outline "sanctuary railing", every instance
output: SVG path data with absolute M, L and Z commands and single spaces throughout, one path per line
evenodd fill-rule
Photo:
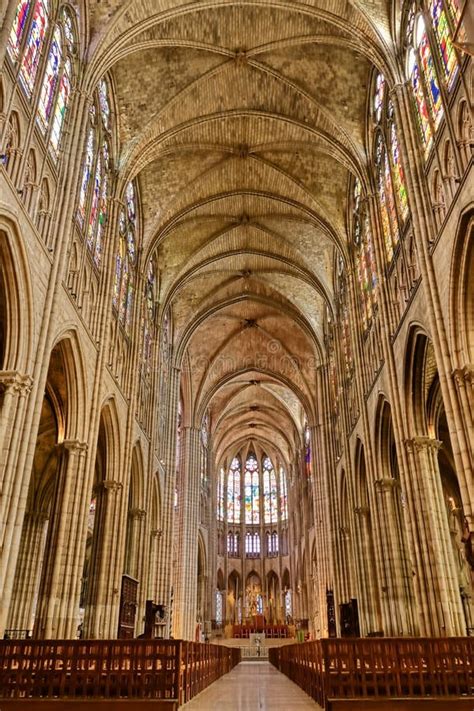
M 474 638 L 386 638 L 326 639 L 269 649 L 269 659 L 272 664 L 296 683 L 326 710 L 345 706 L 339 701 L 361 699 L 369 702 L 393 699 L 431 699 L 433 709 L 435 700 L 451 698 L 460 700 L 464 699 L 474 707 Z M 361 708 L 375 708 L 372 704 Z M 455 704 L 450 704 L 451 709 L 457 708 Z
M 188 701 L 214 681 L 231 670 L 240 660 L 240 649 L 222 646 L 175 640 L 1 640 L 0 645 L 0 709 L 4 700 L 30 701 L 35 699 L 104 700 L 152 700 L 164 702 L 153 708 L 175 708 Z

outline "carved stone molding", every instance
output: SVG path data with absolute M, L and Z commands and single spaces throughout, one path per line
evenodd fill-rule
M 419 436 L 409 439 L 405 440 L 405 444 L 409 452 L 418 452 L 424 449 L 431 449 L 437 451 L 442 447 L 442 442 L 434 438 L 426 436 Z
M 88 442 L 82 442 L 76 439 L 71 439 L 69 440 L 64 440 L 60 445 L 70 453 L 78 455 L 86 455 L 88 448 Z
M 452 373 L 454 380 L 457 385 L 462 385 L 463 383 L 467 383 L 471 385 L 474 383 L 474 367 L 470 364 L 460 368 L 454 369 Z
M 144 520 L 146 516 L 146 511 L 142 509 L 136 508 L 129 510 L 129 515 L 132 519 L 137 520 Z
M 391 477 L 387 477 L 378 479 L 374 482 L 375 488 L 380 492 L 392 490 L 396 488 L 400 488 L 400 483 L 398 480 Z
M 109 491 L 113 493 L 115 493 L 123 489 L 123 484 L 114 480 L 105 480 L 101 483 L 104 490 Z
M 358 506 L 360 507 L 355 507 L 353 510 L 356 515 L 364 516 L 368 516 L 370 512 L 370 511 L 369 507 L 365 506 Z
M 32 376 L 22 374 L 17 371 L 4 371 L 0 373 L 0 386 L 2 386 L 5 391 L 10 391 L 23 397 L 27 396 L 30 393 L 33 382 Z

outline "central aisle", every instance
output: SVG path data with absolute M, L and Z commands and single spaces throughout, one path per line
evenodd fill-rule
M 277 670 L 268 662 L 242 662 L 229 673 L 214 683 L 197 697 L 183 707 L 187 711 L 234 711 L 316 711 L 321 708 L 295 684 Z

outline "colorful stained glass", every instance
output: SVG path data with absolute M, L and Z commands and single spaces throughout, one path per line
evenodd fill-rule
M 455 51 L 452 43 L 450 30 L 446 13 L 444 9 L 442 0 L 432 0 L 430 7 L 434 31 L 445 75 L 446 82 L 449 90 L 453 86 L 459 67 Z
M 143 349 L 143 361 L 145 374 L 149 375 L 151 370 L 152 352 L 152 338 L 154 322 L 155 304 L 155 273 L 153 260 L 151 258 L 148 264 L 146 284 L 145 285 L 145 307 L 144 326 Z
M 280 466 L 280 515 L 281 521 L 287 520 L 288 516 L 288 502 L 287 483 L 285 470 Z
M 47 0 L 36 0 L 31 24 L 20 70 L 19 77 L 25 89 L 28 96 L 30 97 L 34 86 L 40 59 L 48 25 L 48 5 Z
M 384 161 L 384 172 L 385 186 L 387 201 L 387 207 L 389 214 L 392 239 L 392 250 L 399 241 L 399 231 L 398 224 L 392 180 L 389 162 L 387 152 L 385 149 L 383 153 Z
M 97 230 L 94 253 L 94 261 L 97 267 L 99 267 L 101 262 L 103 236 L 107 218 L 107 203 L 108 181 L 107 173 L 103 173 L 102 178 L 97 225 Z M 105 152 L 103 149 L 103 155 L 104 163 L 106 165 Z
M 413 93 L 415 103 L 416 115 L 426 154 L 430 151 L 433 140 L 433 135 L 429 118 L 428 106 L 425 97 L 421 81 L 419 64 L 414 50 L 410 49 L 408 60 L 408 71 Z
M 30 8 L 30 0 L 21 0 L 18 4 L 12 28 L 9 37 L 7 47 L 8 53 L 13 62 L 18 59 L 21 44 Z
M 370 325 L 373 313 L 373 306 L 376 302 L 376 295 L 377 279 L 374 256 L 369 220 L 367 214 L 363 215 L 362 210 L 361 200 L 356 201 L 357 219 L 359 227 L 359 237 L 354 239 L 358 248 L 356 252 L 356 271 L 359 285 L 363 327 L 365 331 Z M 356 180 L 355 192 L 360 195 L 360 182 Z M 378 145 L 377 159 L 380 160 L 380 149 Z
M 310 477 L 312 473 L 312 469 L 311 466 L 312 462 L 311 443 L 310 431 L 308 426 L 306 423 L 304 430 L 304 446 L 305 468 L 306 476 Z
M 231 463 L 227 483 L 227 522 L 236 524 L 240 523 L 241 517 L 241 465 L 239 457 L 235 457 Z
M 59 27 L 56 27 L 51 44 L 38 106 L 38 120 L 43 133 L 45 133 L 49 122 L 53 106 L 53 102 L 55 97 L 55 90 L 58 78 L 61 58 L 61 32 Z
M 108 92 L 106 80 L 102 79 L 99 83 L 98 87 L 98 91 L 99 103 L 102 121 L 106 129 L 109 130 L 110 112 L 110 107 L 108 97 Z
M 94 156 L 94 132 L 92 128 L 90 128 L 88 135 L 86 147 L 86 153 L 84 161 L 83 175 L 82 178 L 79 198 L 78 213 L 78 218 L 82 227 L 85 219 L 86 204 L 91 176 Z
M 53 149 L 57 154 L 59 148 L 65 116 L 71 91 L 71 65 L 69 59 L 65 63 L 59 86 L 59 90 L 56 103 L 52 127 L 50 138 L 50 142 Z
M 95 240 L 100 198 L 101 194 L 102 172 L 102 164 L 101 155 L 99 154 L 97 161 L 95 174 L 91 207 L 89 215 L 89 219 L 87 239 L 87 243 L 90 250 L 95 255 Z
M 392 259 L 394 246 L 398 243 L 399 235 L 398 224 L 389 162 L 383 141 L 380 134 L 378 135 L 376 149 L 376 161 L 378 168 L 378 188 L 379 200 L 383 233 L 387 258 L 388 262 Z
M 407 219 L 409 211 L 406 185 L 404 172 L 400 156 L 397 134 L 394 121 L 393 123 L 392 121 L 390 134 L 391 142 L 391 152 L 393 167 L 393 177 L 395 185 L 395 189 L 400 215 L 403 222 Z
M 263 493 L 264 515 L 264 523 L 273 523 L 277 522 L 278 514 L 278 499 L 276 475 L 271 461 L 269 457 L 265 457 L 263 461 Z
M 217 491 L 217 518 L 220 522 L 224 520 L 224 483 L 225 475 L 224 468 L 221 468 L 219 473 Z
M 378 74 L 376 79 L 374 101 L 374 114 L 376 122 L 379 123 L 381 119 L 382 115 L 384 99 L 385 95 L 385 79 L 383 74 Z
M 130 327 L 133 308 L 136 259 L 134 194 L 133 184 L 129 183 L 125 192 L 127 208 L 126 213 L 122 210 L 119 219 L 119 250 L 116 256 L 116 263 L 113 298 L 113 305 L 118 312 L 119 321 L 128 334 Z
M 443 110 L 441 94 L 437 77 L 430 45 L 423 18 L 420 14 L 415 23 L 416 42 L 420 55 L 422 69 L 433 120 L 435 128 L 437 128 L 443 115 Z
M 247 458 L 244 485 L 245 524 L 258 524 L 260 521 L 260 491 L 258 465 L 257 459 L 253 453 Z

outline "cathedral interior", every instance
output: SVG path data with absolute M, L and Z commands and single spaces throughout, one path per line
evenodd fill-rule
M 467 0 L 5 0 L 0 9 L 0 638 L 58 640 L 168 639 L 223 643 L 264 631 L 267 638 L 309 640 L 348 638 L 450 638 L 474 636 L 474 242 L 473 91 L 474 9 Z

